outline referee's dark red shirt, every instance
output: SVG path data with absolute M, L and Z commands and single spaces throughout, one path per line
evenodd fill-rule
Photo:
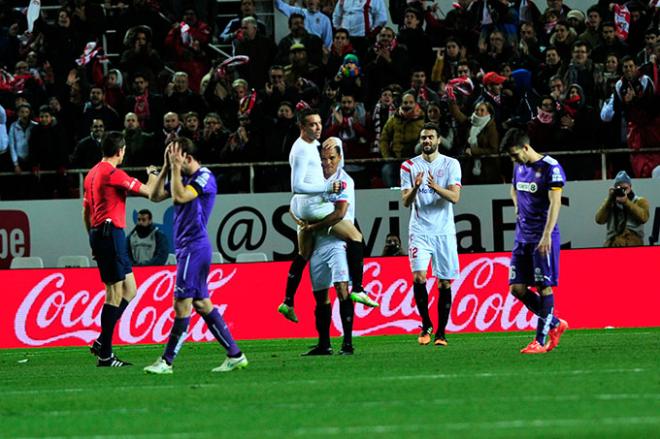
M 106 219 L 110 219 L 115 227 L 124 228 L 126 223 L 125 214 L 125 201 L 128 192 L 139 193 L 142 183 L 135 178 L 131 177 L 122 170 L 105 161 L 101 161 L 90 170 L 84 180 L 84 192 L 83 205 L 90 210 L 91 227 L 99 227 Z

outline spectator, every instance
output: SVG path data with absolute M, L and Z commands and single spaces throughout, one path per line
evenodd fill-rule
M 425 122 L 434 124 L 440 137 L 439 150 L 443 155 L 447 155 L 456 158 L 459 154 L 454 149 L 454 130 L 452 126 L 453 120 L 449 113 L 448 106 L 445 101 L 438 104 L 439 103 L 430 102 L 426 108 L 426 113 Z M 421 144 L 416 145 L 416 154 L 419 147 L 419 152 L 421 155 Z M 441 104 L 444 109 L 444 111 L 441 109 Z
M 380 152 L 380 147 L 379 145 L 382 129 L 386 123 L 395 113 L 397 109 L 396 103 L 394 102 L 393 91 L 393 86 L 387 86 L 381 90 L 380 98 L 376 104 L 372 113 L 372 123 L 374 135 L 373 146 L 370 151 L 376 153 Z
M 535 150 L 542 152 L 546 152 L 551 151 L 558 146 L 558 140 L 557 105 L 555 100 L 549 95 L 541 96 L 540 105 L 537 109 L 535 117 L 527 123 L 527 130 L 530 138 L 530 142 L 535 146 Z
M 577 39 L 577 32 L 569 26 L 567 22 L 562 20 L 557 23 L 554 28 L 554 31 L 549 41 L 552 46 L 555 47 L 560 57 L 564 62 L 568 62 L 571 58 L 571 51 L 574 43 Z
M 490 104 L 494 111 L 492 114 L 496 123 L 498 132 L 503 132 L 503 122 L 509 119 L 513 110 L 513 97 L 502 94 L 503 83 L 506 81 L 506 78 L 494 72 L 487 72 L 482 79 L 484 88 L 480 97 L 476 99 L 476 103 L 485 102 Z
M 123 89 L 123 74 L 117 69 L 110 69 L 104 78 L 103 91 L 104 89 L 104 98 L 107 105 L 112 108 L 120 114 L 124 114 L 126 112 L 125 107 L 125 97 Z
M 649 203 L 647 199 L 634 193 L 632 189 L 632 180 L 625 171 L 621 171 L 615 176 L 613 187 L 609 188 L 608 195 L 596 212 L 595 217 L 596 224 L 607 224 L 605 247 L 616 247 L 639 246 L 644 245 L 644 224 L 649 220 Z
M 485 71 L 494 71 L 498 69 L 501 64 L 510 60 L 513 54 L 510 46 L 506 41 L 504 33 L 498 30 L 494 30 L 488 38 L 489 43 L 486 46 L 485 42 L 480 45 L 480 54 L 478 55 L 478 59 L 482 67 Z
M 167 237 L 153 223 L 151 210 L 143 209 L 138 212 L 137 222 L 133 230 L 129 234 L 126 239 L 129 254 L 133 266 L 145 266 L 164 265 L 167 261 L 169 250 L 169 245 Z
M 424 114 L 421 108 L 416 102 L 414 94 L 410 93 L 405 93 L 402 97 L 402 101 L 400 106 L 395 115 L 390 118 L 384 126 L 380 138 L 380 151 L 383 158 L 391 158 L 406 159 L 413 156 L 419 133 L 424 124 Z M 382 178 L 386 187 L 391 187 L 398 186 L 399 163 L 389 162 L 383 165 L 382 172 Z
M 520 35 L 519 52 L 515 64 L 523 68 L 530 70 L 534 70 L 541 64 L 544 59 L 533 23 L 529 22 L 522 22 L 520 26 Z
M 206 105 L 202 97 L 191 89 L 190 85 L 189 76 L 185 71 L 178 71 L 173 75 L 172 82 L 166 87 L 166 95 L 164 99 L 164 110 L 179 114 L 184 114 L 193 111 L 203 115 L 206 111 Z
M 70 162 L 71 166 L 75 168 L 90 169 L 102 159 L 102 149 L 101 145 L 105 130 L 104 121 L 101 119 L 93 119 L 90 131 L 90 135 L 82 139 L 76 146 L 71 157 Z
M 134 94 L 126 98 L 126 108 L 128 111 L 136 114 L 141 129 L 148 132 L 154 132 L 158 129 L 160 125 L 159 121 L 162 120 L 163 108 L 164 105 L 163 96 L 150 90 L 150 83 L 146 74 L 137 72 L 134 76 L 132 84 Z
M 123 132 L 126 143 L 126 152 L 122 163 L 126 167 L 146 166 L 156 162 L 162 154 L 160 150 L 155 150 L 154 145 L 154 134 L 144 132 L 141 128 L 138 121 L 138 117 L 135 113 L 129 112 L 124 116 L 124 128 Z
M 546 49 L 545 56 L 545 63 L 542 64 L 536 74 L 534 80 L 536 90 L 540 93 L 550 93 L 550 79 L 555 76 L 560 76 L 563 72 L 564 65 L 555 47 L 550 47 Z
M 323 74 L 319 67 L 309 62 L 306 48 L 302 44 L 296 43 L 291 46 L 289 58 L 290 60 L 290 64 L 284 67 L 285 81 L 289 87 L 300 87 L 299 79 L 304 79 L 318 85 L 323 83 Z
M 632 57 L 626 57 L 622 59 L 623 77 L 616 83 L 613 104 L 613 114 L 609 117 L 610 121 L 614 114 L 621 112 L 627 122 L 627 144 L 630 149 L 637 150 L 660 145 L 660 118 L 654 86 L 650 78 L 645 75 L 639 75 L 637 67 Z M 632 166 L 635 177 L 640 178 L 650 177 L 652 170 L 660 164 L 660 153 L 646 153 L 638 152 L 631 155 Z
M 417 102 L 424 110 L 429 103 L 439 103 L 440 99 L 439 95 L 429 87 L 427 85 L 426 77 L 427 78 L 425 70 L 420 66 L 412 68 L 411 83 L 411 88 L 406 92 L 413 93 L 416 97 Z
M 264 23 L 258 19 L 256 13 L 255 0 L 241 0 L 240 5 L 240 12 L 238 16 L 229 21 L 219 36 L 220 40 L 225 43 L 230 43 L 234 44 L 236 41 L 241 39 L 244 31 L 242 28 L 242 19 L 248 17 L 253 17 L 256 21 L 258 35 L 267 36 L 266 27 Z
M 211 35 L 211 30 L 208 24 L 198 19 L 195 9 L 187 7 L 184 11 L 181 23 L 175 23 L 165 39 L 164 46 L 174 53 L 175 69 L 188 73 L 189 77 L 190 89 L 198 94 L 202 77 L 209 70 L 210 66 L 208 59 L 207 51 Z
M 292 102 L 297 98 L 296 93 L 294 89 L 286 84 L 284 76 L 284 68 L 280 65 L 275 65 L 270 67 L 268 76 L 269 80 L 265 85 L 263 90 L 258 94 L 261 96 L 264 112 L 270 117 L 275 117 L 279 110 L 281 102 L 285 101 Z
M 251 85 L 257 89 L 263 88 L 265 84 L 268 71 L 270 67 L 273 63 L 273 59 L 276 52 L 276 47 L 271 39 L 264 36 L 258 32 L 257 22 L 254 17 L 247 17 L 242 20 L 242 36 L 236 43 L 234 50 L 234 55 L 244 55 L 249 57 L 250 62 L 237 68 L 241 77 L 247 80 Z
M 222 120 L 217 113 L 211 112 L 204 117 L 203 124 L 203 128 L 199 142 L 198 140 L 200 161 L 207 164 L 213 164 L 220 163 L 220 152 L 225 146 L 229 137 L 229 131 L 225 128 Z
M 564 80 L 561 76 L 557 75 L 550 78 L 549 84 L 550 94 L 556 101 L 562 101 L 566 96 L 567 89 L 566 84 Z
M 375 104 L 380 94 L 381 89 L 391 84 L 404 84 L 409 78 L 409 65 L 407 51 L 398 45 L 394 32 L 390 27 L 383 27 L 378 34 L 376 43 L 368 52 L 365 59 L 365 79 L 367 86 L 367 103 L 371 105 Z
M 360 62 L 356 54 L 346 54 L 340 68 L 334 78 L 332 78 L 331 85 L 333 88 L 338 89 L 340 94 L 351 94 L 360 102 L 364 101 L 365 92 L 363 71 L 361 67 Z
M 336 2 L 332 17 L 333 27 L 346 29 L 351 37 L 351 41 L 359 57 L 365 56 L 368 44 L 368 38 L 380 28 L 386 25 L 388 20 L 387 11 L 383 0 L 373 0 L 368 3 L 358 0 L 345 0 Z M 392 39 L 395 33 L 392 30 Z
M 358 104 L 354 95 L 346 93 L 341 96 L 340 105 L 332 109 L 332 113 L 329 119 L 326 123 L 326 127 L 324 135 L 327 137 L 336 137 L 342 140 L 344 150 L 344 154 L 352 158 L 367 158 L 371 156 L 369 142 L 371 133 L 369 129 L 370 123 L 368 116 L 362 104 Z
M 318 36 L 309 32 L 306 28 L 306 16 L 300 13 L 291 13 L 288 17 L 288 22 L 290 33 L 280 40 L 277 50 L 277 54 L 274 61 L 279 64 L 286 64 L 288 60 L 291 46 L 296 43 L 301 44 L 307 49 L 308 54 L 311 63 L 320 66 L 322 61 L 322 56 L 324 47 L 322 39 Z M 329 26 L 329 19 L 321 13 L 318 14 L 327 20 Z M 312 1 L 318 2 L 318 0 L 310 0 Z M 276 0 L 282 3 L 282 0 Z
M 499 153 L 499 136 L 494 117 L 494 110 L 491 104 L 487 102 L 480 102 L 476 104 L 472 114 L 469 118 L 459 110 L 455 102 L 450 101 L 449 111 L 463 129 L 465 133 L 462 138 L 466 138 L 464 154 L 470 158 L 464 167 L 463 175 L 466 180 L 474 184 L 502 183 L 499 158 L 482 158 L 482 156 L 495 154 Z
M 423 28 L 423 16 L 420 10 L 414 7 L 410 7 L 405 10 L 404 19 L 404 25 L 399 29 L 399 33 L 397 39 L 399 43 L 406 47 L 410 59 L 420 64 L 420 65 L 427 76 L 431 74 L 431 70 L 433 66 L 433 53 L 431 41 Z
M 658 29 L 649 28 L 646 31 L 644 36 L 645 40 L 645 44 L 643 49 L 638 52 L 635 60 L 637 65 L 640 66 L 651 62 L 651 57 L 654 56 L 656 43 L 658 42 Z
M 12 162 L 11 154 L 9 146 L 9 139 L 7 127 L 7 115 L 4 107 L 0 104 L 0 172 L 9 172 L 13 169 Z
M 596 63 L 604 63 L 608 54 L 613 53 L 620 59 L 628 53 L 628 46 L 616 37 L 614 24 L 611 22 L 604 22 L 601 27 L 601 31 L 602 43 L 598 46 L 594 48 L 591 58 Z
M 16 109 L 18 119 L 10 126 L 8 143 L 10 155 L 14 170 L 17 174 L 28 169 L 29 145 L 29 141 L 32 131 L 37 124 L 32 118 L 32 113 L 31 106 L 27 103 L 19 105 Z
M 440 82 L 445 83 L 459 76 L 458 70 L 458 66 L 461 61 L 461 44 L 456 40 L 449 38 L 446 42 L 444 48 L 440 48 L 436 53 L 435 62 L 432 73 L 432 81 L 436 83 Z
M 184 114 L 182 120 L 183 118 L 183 127 L 180 133 L 182 137 L 185 137 L 192 140 L 196 145 L 200 139 L 201 135 L 201 126 L 200 117 L 198 113 L 192 111 Z
M 586 30 L 579 35 L 579 40 L 586 42 L 590 48 L 598 47 L 602 42 L 602 38 L 600 30 L 600 25 L 602 21 L 602 17 L 598 8 L 598 6 L 594 5 L 587 9 L 587 13 Z
M 566 16 L 566 20 L 569 26 L 575 31 L 578 36 L 584 32 L 586 28 L 586 23 L 585 25 L 586 18 L 583 12 L 577 9 L 572 9 Z
M 329 50 L 332 44 L 333 40 L 332 24 L 330 20 L 320 9 L 320 0 L 307 0 L 306 4 L 306 8 L 291 6 L 282 0 L 275 0 L 275 6 L 280 12 L 289 18 L 289 27 L 291 30 L 292 26 L 290 19 L 293 14 L 297 14 L 302 16 L 304 21 L 304 27 L 308 33 L 316 36 L 320 38 L 324 49 Z M 293 41 L 302 43 L 307 47 L 311 47 L 304 41 Z
M 167 112 L 163 117 L 163 129 L 155 134 L 154 144 L 155 152 L 158 157 L 163 153 L 166 146 L 176 138 L 180 136 L 180 132 L 182 128 L 178 114 L 174 112 Z
M 398 235 L 394 233 L 388 233 L 383 250 L 381 256 L 385 257 L 390 256 L 405 256 L 405 253 L 403 251 L 400 239 Z
M 573 44 L 572 53 L 572 57 L 567 69 L 565 76 L 565 82 L 568 84 L 578 84 L 584 91 L 586 100 L 593 103 L 595 99 L 595 87 L 596 79 L 600 74 L 601 70 L 600 66 L 596 67 L 589 58 L 590 51 L 586 43 L 579 40 Z
M 107 130 L 115 130 L 120 129 L 121 126 L 119 116 L 116 110 L 105 103 L 105 94 L 103 88 L 98 86 L 94 86 L 90 89 L 89 96 L 89 101 L 84 104 L 81 127 L 91 127 L 93 119 L 102 119 Z M 85 134 L 81 132 L 81 138 Z
M 128 30 L 124 39 L 124 45 L 128 48 L 122 53 L 119 64 L 120 68 L 127 77 L 135 78 L 137 74 L 144 75 L 144 79 L 148 82 L 153 81 L 163 69 L 163 63 L 157 51 L 152 48 L 152 30 L 147 26 L 141 25 Z
M 559 18 L 567 18 L 568 14 L 571 10 L 571 8 L 564 4 L 562 0 L 547 0 L 547 8 L 554 11 L 558 14 Z
M 28 160 L 34 179 L 34 183 L 30 193 L 37 197 L 50 198 L 54 196 L 65 197 L 69 191 L 65 175 L 68 155 L 65 134 L 53 116 L 53 111 L 46 105 L 39 108 L 39 125 L 33 128 L 28 144 L 29 155 Z M 57 175 L 42 175 L 41 170 L 57 171 Z
M 350 41 L 349 33 L 344 29 L 337 29 L 334 34 L 331 47 L 326 56 L 325 52 L 322 60 L 323 68 L 325 72 L 324 77 L 328 79 L 334 78 L 342 65 L 346 54 L 354 53 L 354 49 Z

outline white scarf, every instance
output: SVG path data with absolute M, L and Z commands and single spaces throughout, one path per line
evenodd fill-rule
M 473 113 L 470 118 L 471 125 L 468 138 L 468 144 L 472 147 L 477 146 L 478 142 L 477 138 L 480 133 L 484 128 L 491 120 L 491 115 L 483 116 L 479 116 Z

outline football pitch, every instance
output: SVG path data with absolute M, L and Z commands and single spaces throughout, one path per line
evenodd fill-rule
M 660 328 L 567 331 L 557 349 L 545 355 L 522 355 L 517 351 L 531 341 L 532 333 L 450 334 L 449 347 L 418 346 L 415 336 L 381 336 L 356 338 L 354 356 L 300 357 L 313 341 L 309 339 L 242 341 L 240 345 L 250 360 L 249 368 L 226 374 L 210 373 L 210 369 L 219 365 L 225 355 L 216 343 L 187 343 L 174 364 L 174 375 L 148 376 L 141 370 L 163 353 L 160 345 L 120 346 L 115 349 L 120 358 L 136 363 L 133 368 L 99 369 L 86 348 L 17 349 L 0 351 L 0 437 L 127 437 L 147 438 L 248 437 L 481 437 L 588 437 L 637 438 L 660 437 Z M 337 352 L 341 341 L 332 339 Z

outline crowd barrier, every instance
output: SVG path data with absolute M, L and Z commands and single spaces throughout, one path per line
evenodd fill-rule
M 571 328 L 640 327 L 660 326 L 658 284 L 653 281 L 660 256 L 660 246 L 622 249 L 562 250 L 560 284 L 556 289 L 556 314 L 569 321 Z M 72 269 L 0 270 L 0 283 L 3 287 L 4 302 L 0 312 L 0 348 L 83 346 L 89 344 L 98 336 L 104 291 L 97 269 Z M 306 271 L 296 299 L 296 310 L 301 322 L 294 325 L 275 311 L 282 299 L 289 262 L 213 265 L 208 279 L 211 299 L 220 310 L 237 340 L 252 339 L 315 337 L 313 309 L 314 305 L 309 278 Z M 536 318 L 508 293 L 509 253 L 460 254 L 461 276 L 453 284 L 454 298 L 448 332 L 473 332 L 531 330 L 536 326 Z M 356 303 L 354 334 L 359 335 L 415 334 L 420 321 L 415 305 L 407 257 L 369 258 L 365 263 L 365 286 L 381 304 L 373 310 Z M 147 267 L 134 269 L 139 291 L 119 322 L 115 339 L 117 344 L 160 343 L 166 342 L 173 319 L 172 294 L 175 278 L 175 267 Z M 193 315 L 188 341 L 211 341 L 212 337 L 199 317 Z M 430 294 L 431 317 L 436 320 L 437 280 L 430 275 L 427 286 Z M 337 300 L 332 292 L 332 335 L 340 335 L 341 325 Z

